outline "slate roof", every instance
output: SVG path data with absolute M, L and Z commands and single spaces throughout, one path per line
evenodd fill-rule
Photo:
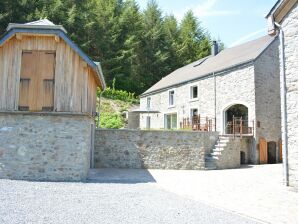
M 209 56 L 178 69 L 163 78 L 158 82 L 141 95 L 142 96 L 148 95 L 148 94 L 179 85 L 216 73 L 224 71 L 253 61 L 274 41 L 275 37 L 267 35 L 260 38 L 246 43 L 241 45 L 225 49 L 215 56 Z

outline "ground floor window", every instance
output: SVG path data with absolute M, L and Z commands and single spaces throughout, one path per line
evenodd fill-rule
M 177 129 L 177 113 L 172 113 L 174 114 L 166 114 L 165 117 L 165 129 Z
M 146 118 L 146 129 L 150 129 L 151 127 L 151 118 L 152 117 L 148 116 Z

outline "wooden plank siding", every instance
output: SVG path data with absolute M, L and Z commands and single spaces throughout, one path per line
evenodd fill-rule
M 56 42 L 54 36 L 33 36 L 25 35 L 20 39 L 12 38 L 0 47 L 0 111 L 9 111 L 18 110 L 19 102 L 19 95 L 23 95 L 19 91 L 26 91 L 26 80 L 21 85 L 22 51 L 42 51 L 55 52 L 55 69 L 54 74 L 55 78 L 50 77 L 46 77 L 48 66 L 49 65 L 45 62 L 51 58 L 45 58 L 41 66 L 44 68 L 45 76 L 43 84 L 48 94 L 54 93 L 54 98 L 52 99 L 54 106 L 54 110 L 60 112 L 80 112 L 92 114 L 95 110 L 96 100 L 96 90 L 98 86 L 97 79 L 94 78 L 96 74 L 69 45 L 62 40 Z M 46 96 L 45 103 L 51 105 L 51 100 Z M 25 103 L 27 99 L 21 99 L 21 104 Z M 51 79 L 56 79 L 51 85 Z

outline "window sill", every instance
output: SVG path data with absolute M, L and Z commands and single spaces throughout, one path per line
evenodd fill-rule
M 195 102 L 200 100 L 197 98 L 192 98 L 194 99 L 190 99 L 189 102 Z
M 168 106 L 168 109 L 175 108 L 175 105 L 171 105 L 173 106 Z

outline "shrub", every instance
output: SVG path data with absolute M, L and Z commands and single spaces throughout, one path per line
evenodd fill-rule
M 132 103 L 139 103 L 139 98 L 135 96 L 135 93 L 131 93 L 124 90 L 116 90 L 115 87 L 115 78 L 113 81 L 113 86 L 112 88 L 108 87 L 105 89 L 102 96 L 109 99 L 119 100 Z M 97 93 L 98 97 L 99 97 L 102 91 L 99 90 Z
M 121 116 L 121 115 L 114 113 L 102 113 L 100 119 L 100 126 L 101 128 L 114 129 L 118 129 L 123 127 L 124 126 L 124 122 L 122 117 Z

